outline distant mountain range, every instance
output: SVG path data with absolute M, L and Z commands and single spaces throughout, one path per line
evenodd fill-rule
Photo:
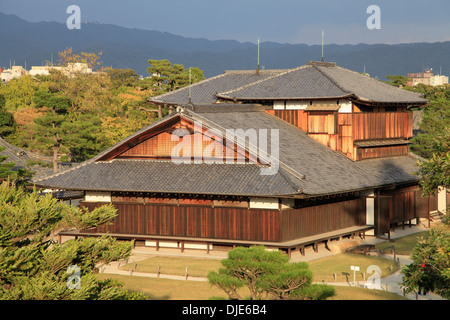
M 108 24 L 92 23 L 82 23 L 80 30 L 69 30 L 65 23 L 49 22 L 27 22 L 14 15 L 0 13 L 0 67 L 9 67 L 10 63 L 24 66 L 26 61 L 27 70 L 33 65 L 42 65 L 47 60 L 57 60 L 59 52 L 70 46 L 76 52 L 102 52 L 103 65 L 115 68 L 131 68 L 143 76 L 147 76 L 148 59 L 168 59 L 173 63 L 177 63 L 202 69 L 207 77 L 221 74 L 226 70 L 257 69 L 257 44 L 247 42 L 243 43 L 231 40 L 211 40 L 195 38 L 188 38 L 164 32 L 126 28 Z M 397 74 L 406 75 L 411 72 L 420 72 L 431 67 L 436 75 L 442 70 L 442 74 L 450 75 L 450 42 L 439 42 L 437 43 L 418 43 L 389 45 L 385 44 L 371 45 L 366 44 L 348 45 L 338 45 L 332 44 L 324 46 L 324 59 L 328 62 L 335 62 L 340 66 L 359 72 L 365 71 L 375 78 L 386 80 L 385 76 Z M 270 42 L 262 42 L 260 48 L 260 63 L 262 68 L 269 69 L 291 68 L 306 64 L 310 60 L 317 61 L 321 60 L 321 45 L 285 44 Z

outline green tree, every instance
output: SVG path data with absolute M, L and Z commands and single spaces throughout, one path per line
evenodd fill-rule
M 63 202 L 49 196 L 41 196 L 35 191 L 30 193 L 21 188 L 16 188 L 4 182 L 0 187 L 0 300 L 55 300 L 140 299 L 142 295 L 129 293 L 121 288 L 121 284 L 112 280 L 101 280 L 97 278 L 98 269 L 101 264 L 107 264 L 112 261 L 129 257 L 133 244 L 129 242 L 119 242 L 113 238 L 105 236 L 99 238 L 73 239 L 60 244 L 52 240 L 59 231 L 74 228 L 87 228 L 100 225 L 111 221 L 116 215 L 115 209 L 110 205 L 106 205 L 89 212 L 89 211 L 69 206 Z M 71 271 L 72 265 L 79 269 L 79 288 L 75 288 L 68 285 L 71 280 Z
M 434 292 L 446 298 L 450 298 L 450 239 L 448 235 L 441 230 L 430 230 L 427 237 L 421 237 L 414 249 L 411 258 L 413 261 L 410 265 L 404 266 L 401 271 L 403 275 L 403 280 L 402 285 L 406 293 L 418 292 L 421 293 Z
M 13 173 L 13 171 L 11 169 L 16 165 L 12 162 L 4 162 L 6 161 L 8 157 L 4 155 L 0 155 L 0 181 L 8 179 Z M 6 149 L 2 146 L 0 146 L 0 153 Z
M 410 90 L 421 93 L 430 101 L 429 105 L 422 111 L 422 120 L 420 124 L 421 131 L 412 141 L 411 151 L 425 159 L 419 162 L 419 169 L 418 174 L 421 178 L 421 186 L 426 195 L 434 194 L 438 187 L 450 187 L 450 86 L 431 86 L 419 85 Z
M 66 121 L 69 108 L 70 108 L 70 100 L 66 97 L 60 94 L 54 94 L 50 92 L 39 91 L 35 94 L 34 101 L 37 108 L 42 108 L 45 112 L 44 116 L 36 119 L 34 121 L 37 127 L 36 134 L 38 135 L 38 139 L 45 145 L 53 149 L 53 166 L 54 172 L 57 172 L 62 139 L 63 135 L 63 131 L 62 124 Z
M 148 73 L 152 75 L 148 80 L 154 88 L 157 88 L 154 93 L 160 94 L 178 89 L 202 80 L 204 78 L 203 71 L 196 67 L 185 69 L 183 65 L 179 64 L 173 64 L 168 60 L 158 60 L 150 59 L 148 64 L 152 65 L 147 69 Z
M 4 109 L 5 108 L 6 100 L 4 96 L 5 95 L 0 94 L 0 137 L 2 137 L 6 136 L 15 132 L 16 126 L 16 122 L 15 122 L 13 114 Z
M 0 182 L 7 181 L 11 184 L 21 186 L 25 185 L 32 176 L 32 172 L 26 168 L 12 169 L 16 166 L 14 162 L 5 162 L 9 158 L 5 155 L 0 155 Z M 2 146 L 0 146 L 0 154 L 5 148 Z
M 398 87 L 405 87 L 410 80 L 408 77 L 400 75 L 387 75 L 386 78 L 387 78 L 391 81 L 385 81 L 385 83 Z
M 38 88 L 38 84 L 31 76 L 27 75 L 23 75 L 8 82 L 8 85 L 4 85 L 0 86 L 0 93 L 5 97 L 5 103 L 4 107 L 6 111 L 13 112 L 31 106 L 35 90 Z
M 110 76 L 113 87 L 115 89 L 122 87 L 133 87 L 138 86 L 139 78 L 139 76 L 134 70 L 130 69 L 110 69 L 105 72 Z
M 220 268 L 218 272 L 213 271 L 208 274 L 208 278 L 209 282 L 226 292 L 230 299 L 245 299 L 239 294 L 239 289 L 247 287 L 250 293 L 252 300 L 269 299 L 325 299 L 330 296 L 334 295 L 334 289 L 330 286 L 312 284 L 312 274 L 307 264 L 303 262 L 294 263 L 290 263 L 288 256 L 280 251 L 268 251 L 262 246 L 253 246 L 249 248 L 238 247 L 230 251 L 227 259 L 222 260 L 222 264 L 225 268 Z

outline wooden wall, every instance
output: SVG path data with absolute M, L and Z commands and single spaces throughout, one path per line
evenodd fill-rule
M 216 207 L 196 205 L 150 204 L 131 202 L 113 202 L 114 207 L 118 210 L 118 215 L 111 225 L 85 230 L 92 233 L 114 233 L 128 235 L 156 235 L 178 237 L 209 238 L 271 242 L 279 242 L 291 240 L 344 228 L 365 224 L 365 202 L 363 198 L 321 204 L 310 200 L 304 208 L 279 210 L 241 208 L 237 207 Z M 90 210 L 105 204 L 82 202 L 82 206 L 86 207 Z
M 378 233 L 386 233 L 391 229 L 392 225 L 404 222 L 408 222 L 417 218 L 428 218 L 430 211 L 436 210 L 437 206 L 437 196 L 427 197 L 422 197 L 422 191 L 416 186 L 395 190 L 381 192 L 375 202 L 375 214 Z
M 413 134 L 412 129 L 412 112 L 383 112 L 381 113 L 354 113 L 352 125 L 353 129 L 353 137 L 354 141 L 361 140 L 372 140 L 398 138 L 412 138 Z
M 275 116 L 301 129 L 306 132 L 307 132 L 308 128 L 307 115 L 305 111 L 303 110 L 266 110 L 266 112 Z
M 172 142 L 172 134 L 167 132 L 163 132 L 144 141 L 124 152 L 117 158 L 131 158 L 146 159 L 150 158 L 157 159 L 171 159 L 173 153 L 177 156 L 190 159 L 196 158 L 206 160 L 219 160 L 223 161 L 232 160 L 246 161 L 247 158 L 245 154 L 237 151 L 231 143 L 228 145 L 233 149 L 227 148 L 226 141 L 219 139 L 216 141 L 213 136 L 209 136 L 206 140 L 204 139 L 205 133 L 196 132 L 185 137 L 176 139 Z M 179 151 L 175 153 L 174 148 L 178 146 Z M 187 143 L 183 142 L 186 138 Z M 183 150 L 180 149 L 183 145 Z
M 386 146 L 374 148 L 369 152 L 354 146 L 354 141 L 378 140 L 399 138 L 408 139 L 413 137 L 412 124 L 412 112 L 408 111 L 402 112 L 379 112 L 341 113 L 324 111 L 320 112 L 315 111 L 307 112 L 303 110 L 267 110 L 267 112 L 307 132 L 310 137 L 333 150 L 341 152 L 349 158 L 356 161 L 365 159 L 391 156 L 406 155 L 408 150 L 406 146 Z
M 352 124 L 352 114 L 348 113 L 343 114 L 338 114 L 338 150 L 344 154 L 351 159 L 353 158 L 353 147 Z
M 157 235 L 179 237 L 210 238 L 237 240 L 268 241 L 280 242 L 279 215 L 279 210 L 231 208 L 214 208 L 206 206 L 189 206 L 159 205 L 155 204 L 147 205 L 136 203 L 112 203 L 118 211 L 118 216 L 111 225 L 98 227 L 87 231 L 101 234 L 107 232 L 120 234 Z M 82 206 L 92 209 L 105 203 L 89 203 L 83 202 Z
M 312 205 L 301 208 L 285 210 L 281 212 L 280 225 L 282 231 L 281 240 L 287 241 L 303 237 L 311 236 L 316 234 L 323 233 L 354 226 L 366 225 L 366 203 L 364 197 L 350 200 L 318 205 Z

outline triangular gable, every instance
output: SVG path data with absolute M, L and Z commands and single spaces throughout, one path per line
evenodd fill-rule
M 197 122 L 179 115 L 155 126 L 151 127 L 121 144 L 120 143 L 98 159 L 96 161 L 110 161 L 114 159 L 166 160 L 169 161 L 182 162 L 231 163 L 258 163 L 258 157 L 254 156 L 249 152 L 231 141 L 226 139 L 219 130 L 213 130 L 203 126 L 201 122 Z

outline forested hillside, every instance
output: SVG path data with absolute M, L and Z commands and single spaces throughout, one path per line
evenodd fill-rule
M 231 40 L 212 40 L 183 37 L 165 32 L 124 28 L 113 25 L 83 22 L 80 30 L 69 30 L 64 23 L 48 22 L 30 23 L 15 16 L 0 13 L 0 66 L 9 67 L 10 63 L 23 66 L 42 65 L 67 47 L 72 47 L 75 52 L 103 52 L 102 59 L 105 66 L 120 69 L 133 69 L 140 75 L 147 76 L 147 59 L 168 59 L 174 63 L 181 64 L 187 67 L 199 67 L 207 78 L 220 74 L 229 69 L 252 69 L 257 67 L 257 39 L 252 43 L 242 43 Z M 333 45 L 333 39 L 326 39 L 324 50 L 325 61 L 335 62 L 340 66 L 359 72 L 365 71 L 374 77 L 384 81 L 386 75 L 398 74 L 406 76 L 409 72 L 422 72 L 424 68 L 432 68 L 437 74 L 442 68 L 442 73 L 450 76 L 450 42 L 398 44 L 392 45 L 383 44 L 373 45 L 362 44 L 350 45 Z M 271 69 L 292 68 L 306 64 L 309 60 L 317 61 L 321 60 L 321 45 L 287 44 L 263 41 L 265 36 L 261 35 L 260 62 L 262 68 Z

